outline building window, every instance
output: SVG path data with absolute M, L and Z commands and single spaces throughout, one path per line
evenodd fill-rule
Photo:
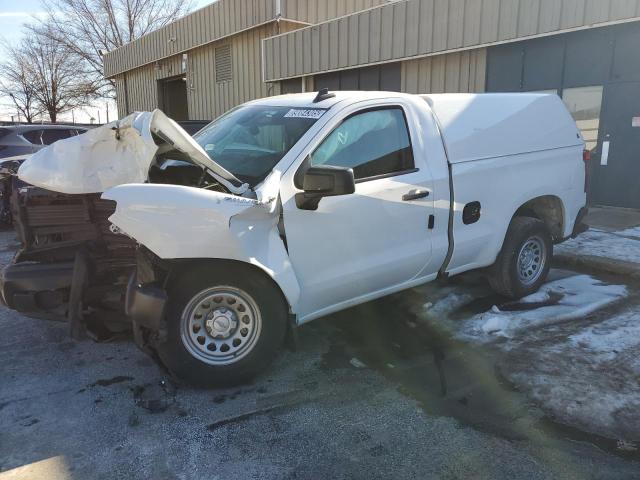
M 601 111 L 603 92 L 603 86 L 589 86 L 591 87 L 567 88 L 563 90 L 563 99 L 581 131 L 585 141 L 587 150 L 591 150 L 595 149 L 597 145 Z
M 232 68 L 231 45 L 226 45 L 215 48 L 215 75 L 217 83 L 227 82 L 232 80 Z

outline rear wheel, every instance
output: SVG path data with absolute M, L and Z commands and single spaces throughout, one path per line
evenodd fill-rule
M 218 266 L 187 271 L 174 282 L 174 286 L 170 289 L 167 310 L 168 333 L 166 341 L 158 345 L 159 356 L 172 373 L 188 383 L 199 386 L 210 386 L 245 382 L 269 365 L 282 346 L 286 329 L 287 308 L 281 292 L 269 279 L 251 269 L 227 263 L 222 263 Z
M 491 286 L 497 293 L 514 299 L 518 299 L 536 292 L 546 280 L 550 268 L 553 255 L 553 244 L 550 232 L 543 221 L 530 217 L 517 217 L 512 220 L 507 233 L 503 247 L 494 265 L 491 269 L 489 279 Z

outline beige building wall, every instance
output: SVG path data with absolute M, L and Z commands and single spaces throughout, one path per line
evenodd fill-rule
M 301 29 L 291 34 L 278 36 L 264 41 L 265 57 L 274 60 L 267 64 L 265 80 L 269 81 L 388 62 L 404 60 L 408 58 L 435 55 L 457 50 L 477 48 L 499 43 L 640 19 L 640 0 L 401 0 L 358 13 Z
M 267 24 L 186 52 L 186 70 L 182 70 L 183 54 L 175 55 L 122 73 L 115 77 L 118 111 L 120 118 L 133 111 L 148 111 L 159 107 L 158 81 L 185 74 L 186 80 L 189 118 L 193 120 L 212 120 L 235 106 L 250 100 L 280 94 L 280 82 L 266 83 L 262 81 L 261 61 L 261 44 L 263 39 L 296 28 L 296 24 L 284 21 Z M 230 81 L 216 83 L 215 72 L 215 48 L 231 44 L 232 66 L 232 77 Z M 125 81 L 127 89 L 125 102 Z M 128 102 L 129 112 L 125 111 Z
M 485 91 L 487 56 L 487 50 L 483 48 L 475 50 L 466 51 L 406 61 L 402 62 L 401 71 L 401 83 L 403 92 L 416 94 L 433 93 L 480 93 Z
M 112 77 L 118 74 L 186 51 L 229 36 L 244 30 L 272 21 L 276 18 L 276 0 L 219 0 L 159 29 L 149 33 L 107 54 L 104 61 L 105 77 Z
M 390 2 L 387 0 L 281 0 L 282 15 L 284 18 L 295 19 L 309 23 L 314 24 L 347 15 Z

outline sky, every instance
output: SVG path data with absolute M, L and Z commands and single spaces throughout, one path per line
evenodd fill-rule
M 19 41 L 23 33 L 23 24 L 44 13 L 40 0 L 0 0 L 0 39 L 5 39 L 12 43 Z M 115 119 L 115 103 L 111 102 L 108 106 L 105 102 L 97 102 L 96 104 L 86 108 L 75 111 L 73 116 L 77 122 L 89 123 L 92 116 L 97 121 L 99 115 L 101 122 L 105 121 L 108 107 L 110 120 Z M 6 99 L 0 96 L 0 120 L 10 120 L 11 115 L 15 115 Z M 192 0 L 193 9 L 200 8 L 216 0 Z M 62 116 L 62 120 L 69 121 L 73 118 L 70 113 Z M 3 53 L 0 50 L 0 57 Z

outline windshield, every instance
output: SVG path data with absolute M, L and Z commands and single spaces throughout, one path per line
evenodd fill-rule
M 236 109 L 223 116 L 198 133 L 194 137 L 212 159 L 242 181 L 254 186 L 261 182 L 275 166 L 322 115 L 326 110 L 286 107 L 244 106 Z

